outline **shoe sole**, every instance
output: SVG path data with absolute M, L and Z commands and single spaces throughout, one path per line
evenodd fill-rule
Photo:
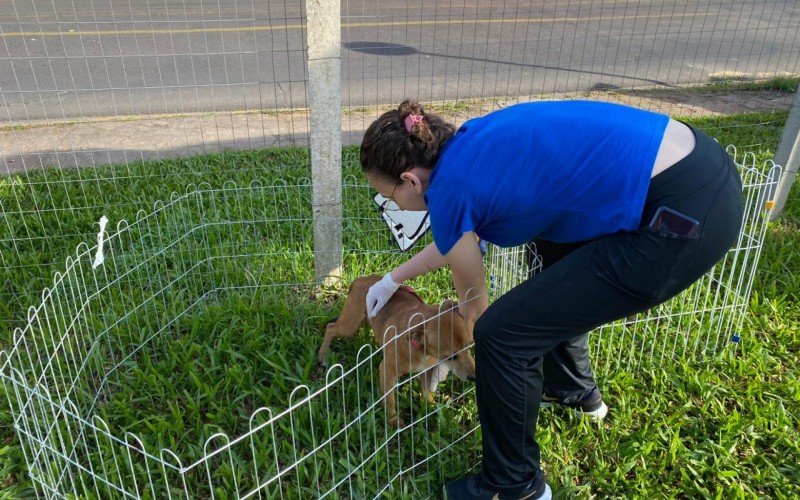
M 595 410 L 589 411 L 585 411 L 578 408 L 568 408 L 574 413 L 582 416 L 586 416 L 595 421 L 603 420 L 607 414 L 609 409 L 607 405 L 603 401 L 600 407 Z M 540 402 L 540 409 L 553 407 L 552 406 L 557 403 L 548 402 Z
M 545 489 L 542 494 L 535 498 L 535 499 L 529 496 L 522 497 L 518 500 L 552 500 L 552 490 L 546 482 L 545 485 Z M 495 494 L 492 498 L 492 500 L 499 500 L 500 498 L 499 494 Z
M 541 495 L 535 498 L 528 496 L 521 497 L 519 500 L 552 500 L 552 491 L 548 483 L 545 482 L 545 488 Z M 442 497 L 447 500 L 454 498 L 448 494 L 447 489 L 447 484 L 442 489 Z M 492 500 L 500 500 L 500 493 L 495 493 L 492 498 Z
M 545 483 L 545 488 L 541 495 L 535 498 L 535 499 L 529 496 L 523 497 L 519 500 L 552 500 L 552 492 L 549 486 L 549 484 Z M 498 499 L 500 496 L 496 495 L 493 499 Z

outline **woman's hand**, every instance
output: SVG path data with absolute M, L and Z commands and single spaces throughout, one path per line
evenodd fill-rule
M 382 279 L 369 288 L 366 298 L 366 307 L 367 313 L 370 318 L 374 318 L 386 304 L 399 287 L 399 284 L 395 283 L 390 273 L 385 274 Z
M 389 273 L 385 274 L 384 278 L 369 289 L 366 300 L 367 312 L 370 318 L 375 317 L 392 296 L 402 282 L 412 279 L 437 269 L 445 265 L 445 260 L 438 251 L 433 243 L 429 243 L 424 249 Z

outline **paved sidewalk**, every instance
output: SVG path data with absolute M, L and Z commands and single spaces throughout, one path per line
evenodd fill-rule
M 0 125 L 0 175 L 38 169 L 45 165 L 58 165 L 65 167 L 122 163 L 146 159 L 180 157 L 231 149 L 252 149 L 277 146 L 308 145 L 308 110 L 287 110 L 274 112 L 235 112 L 176 115 L 96 118 L 58 123 L 21 123 Z M 709 116 L 758 111 L 788 110 L 794 94 L 781 91 L 709 91 L 697 89 L 671 89 L 603 92 L 583 92 L 568 97 L 606 100 L 628 104 L 680 116 Z M 459 124 L 469 118 L 527 98 L 494 99 L 454 104 L 432 105 L 428 108 Z M 358 144 L 367 125 L 387 108 L 372 107 L 343 111 L 343 144 Z

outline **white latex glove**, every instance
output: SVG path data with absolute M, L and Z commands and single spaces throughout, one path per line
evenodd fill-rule
M 382 309 L 399 287 L 399 284 L 395 283 L 391 277 L 391 273 L 387 273 L 382 279 L 369 288 L 366 298 L 366 307 L 367 313 L 370 318 L 374 318 L 378 313 Z

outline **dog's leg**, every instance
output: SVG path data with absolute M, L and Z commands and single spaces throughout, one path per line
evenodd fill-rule
M 422 376 L 421 382 L 422 388 L 422 392 L 423 398 L 430 404 L 434 404 L 434 399 L 433 393 L 435 390 L 435 384 L 432 383 L 433 374 L 433 370 L 427 370 Z M 429 389 L 434 384 L 434 390 Z
M 326 325 L 326 332 L 322 344 L 318 352 L 318 360 L 321 365 L 327 367 L 327 359 L 329 347 L 333 339 L 340 337 L 350 337 L 357 332 L 366 319 L 366 292 L 365 285 L 358 280 L 351 286 L 340 316 L 334 321 Z
M 397 413 L 396 402 L 395 387 L 398 377 L 393 363 L 387 363 L 386 357 L 381 363 L 379 368 L 381 392 L 385 395 L 384 404 L 389 423 L 392 427 L 399 428 L 405 425 Z
M 356 325 L 352 332 L 345 328 L 345 327 L 349 326 L 346 321 L 340 323 L 341 317 L 336 320 L 326 325 L 326 332 L 324 338 L 317 355 L 318 361 L 323 367 L 327 367 L 327 358 L 330 345 L 335 338 L 342 337 L 348 337 L 357 331 L 360 325 Z

